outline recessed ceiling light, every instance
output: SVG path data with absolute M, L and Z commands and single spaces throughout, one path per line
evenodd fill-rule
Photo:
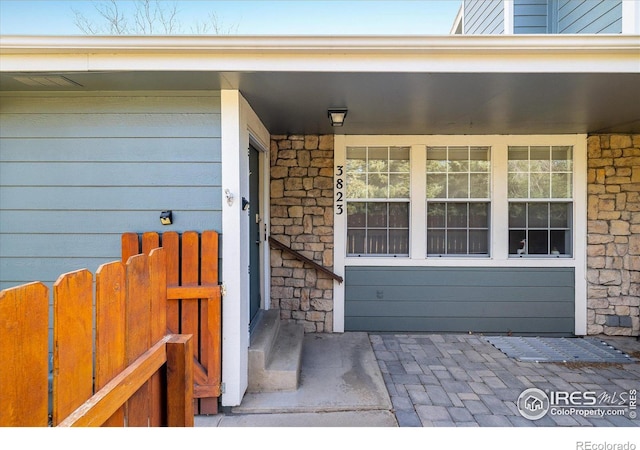
M 34 87 L 82 87 L 82 85 L 63 76 L 55 75 L 40 75 L 36 76 L 14 76 L 13 78 L 17 81 L 26 85 Z

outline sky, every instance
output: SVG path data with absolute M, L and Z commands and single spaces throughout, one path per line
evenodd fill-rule
M 353 1 L 331 0 L 295 0 L 281 1 L 259 0 L 214 1 L 206 0 L 186 1 L 160 0 L 167 4 L 177 3 L 180 14 L 180 19 L 186 34 L 190 34 L 191 24 L 204 20 L 213 12 L 224 30 L 234 30 L 233 34 L 244 35 L 429 35 L 448 34 L 461 4 L 460 0 L 405 0 L 383 1 L 357 0 Z M 96 23 L 98 18 L 95 4 L 106 3 L 96 0 L 0 0 L 0 35 L 73 35 L 84 34 L 74 23 L 74 10 Z M 131 4 L 131 0 L 116 0 L 124 5 Z

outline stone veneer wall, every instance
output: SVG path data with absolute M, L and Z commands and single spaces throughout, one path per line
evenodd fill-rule
M 271 224 L 271 237 L 331 270 L 333 266 L 333 196 L 334 142 L 333 135 L 284 135 L 272 136 L 270 153 L 271 175 L 271 197 L 270 202 Z M 281 320 L 303 323 L 305 332 L 333 332 L 333 279 L 307 266 L 289 254 L 277 249 L 271 249 L 271 307 L 280 309 Z
M 587 239 L 588 315 L 588 334 L 625 335 L 638 335 L 640 328 L 639 310 L 640 304 L 640 135 L 593 135 L 588 137 L 588 208 L 587 219 L 588 235 Z

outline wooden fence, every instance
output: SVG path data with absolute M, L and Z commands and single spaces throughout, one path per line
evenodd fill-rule
M 53 286 L 53 397 L 50 418 L 48 401 L 49 367 L 49 288 L 38 282 L 0 291 L 0 426 L 193 426 L 192 392 L 193 388 L 192 337 L 166 333 L 166 257 L 164 249 L 156 249 L 148 255 L 133 256 L 124 264 L 118 261 L 102 265 L 95 275 L 95 310 L 93 276 L 87 269 L 61 275 Z
M 122 235 L 122 260 L 126 261 L 130 257 L 139 253 L 146 254 L 158 247 L 165 248 L 167 259 L 167 273 L 166 277 L 167 293 L 167 327 L 169 332 L 194 335 L 193 353 L 194 359 L 194 411 L 198 414 L 218 414 L 218 398 L 221 394 L 221 347 L 222 343 L 221 300 L 221 291 L 218 274 L 218 253 L 219 237 L 217 232 L 209 230 L 200 233 L 193 231 L 185 232 L 181 235 L 175 232 L 167 232 L 160 234 L 153 232 L 144 233 L 140 236 L 136 233 L 126 233 Z

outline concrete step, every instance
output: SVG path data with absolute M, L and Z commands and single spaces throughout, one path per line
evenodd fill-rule
M 291 323 L 284 323 L 279 320 L 279 310 L 269 310 L 264 312 L 252 335 L 249 351 L 249 369 L 248 392 L 268 392 L 297 390 L 299 383 L 304 329 L 302 325 Z

